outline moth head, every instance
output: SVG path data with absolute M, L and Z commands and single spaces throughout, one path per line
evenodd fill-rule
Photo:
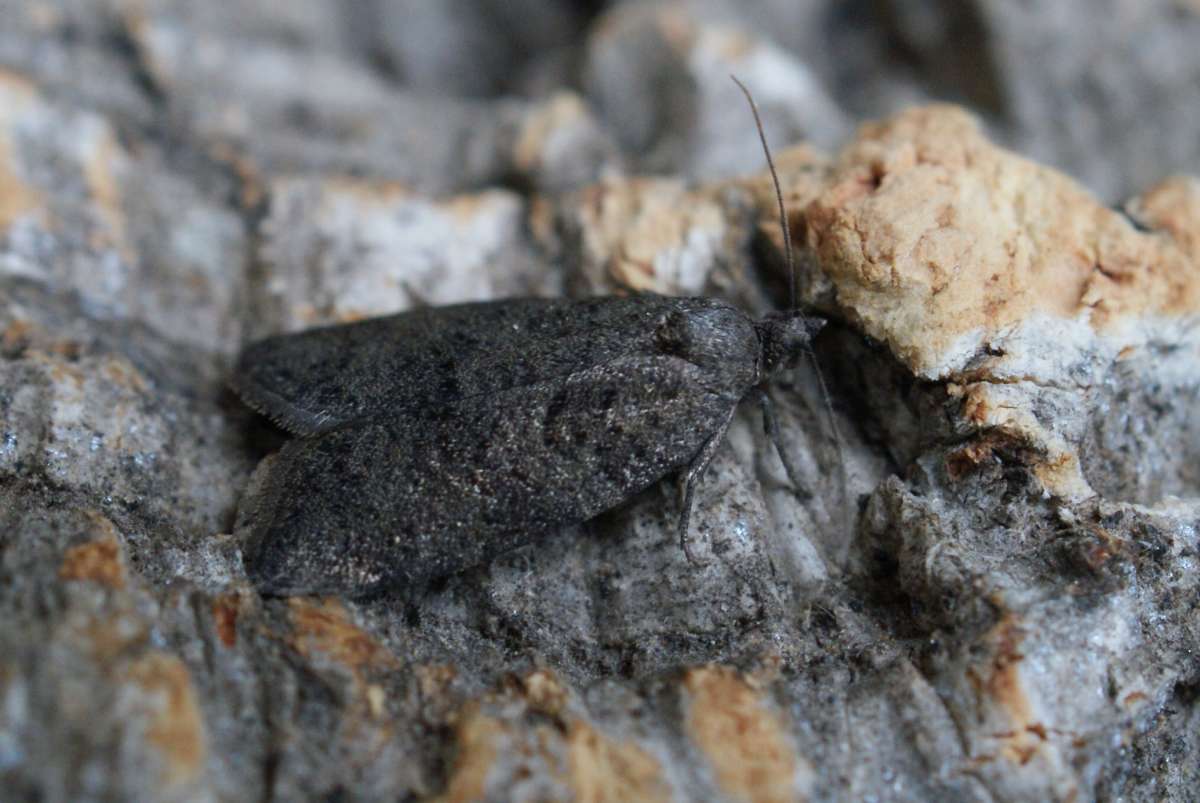
M 813 338 L 827 324 L 824 319 L 804 315 L 795 310 L 770 314 L 756 325 L 761 346 L 763 373 L 766 378 L 783 369 L 794 367 L 801 356 L 810 349 Z

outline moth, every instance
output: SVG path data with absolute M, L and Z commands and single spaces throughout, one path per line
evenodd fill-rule
M 793 309 L 755 321 L 722 300 L 639 295 L 578 300 L 528 298 L 420 309 L 387 317 L 267 338 L 244 349 L 231 384 L 245 402 L 295 436 L 273 459 L 252 509 L 244 553 L 248 574 L 262 593 L 364 596 L 391 589 L 418 591 L 431 582 L 615 507 L 675 471 L 681 478 L 680 538 L 685 547 L 694 490 L 717 450 L 739 403 L 749 395 L 761 400 L 768 433 L 780 448 L 765 384 L 805 353 L 823 322 Z M 778 449 L 794 483 L 792 462 Z

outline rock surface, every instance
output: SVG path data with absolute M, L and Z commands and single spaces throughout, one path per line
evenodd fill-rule
M 1200 202 L 1197 86 L 1200 6 L 1179 0 L 1022 8 L 1000 3 L 689 2 L 567 5 L 543 0 L 391 4 L 133 1 L 0 3 L 0 508 L 0 797 L 16 800 L 988 800 L 1189 800 L 1200 781 Z M 282 440 L 224 389 L 231 359 L 250 337 L 425 305 L 520 294 L 651 292 L 726 296 L 758 314 L 788 302 L 778 212 L 751 121 L 728 71 L 755 90 L 775 153 L 799 260 L 799 300 L 831 319 L 815 350 L 833 402 L 832 417 L 811 366 L 772 389 L 784 441 L 806 489 L 793 488 L 750 405 L 740 412 L 697 497 L 694 565 L 677 546 L 674 484 L 666 481 L 612 512 L 446 581 L 421 600 L 264 599 L 247 583 L 239 549 L 254 469 Z

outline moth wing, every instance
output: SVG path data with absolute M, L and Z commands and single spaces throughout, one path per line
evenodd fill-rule
M 294 434 L 309 436 L 373 416 L 398 414 L 449 404 L 471 396 L 488 395 L 570 374 L 623 356 L 656 354 L 655 331 L 668 311 L 713 303 L 703 299 L 679 299 L 647 295 L 627 298 L 601 298 L 575 301 L 560 299 L 516 299 L 420 309 L 396 315 L 266 338 L 248 346 L 240 357 L 231 384 L 246 403 Z
M 270 593 L 341 593 L 359 596 L 385 584 L 415 587 L 479 563 L 553 529 L 582 521 L 617 505 L 694 458 L 737 401 L 711 387 L 707 371 L 674 357 L 626 357 L 566 376 L 516 388 L 490 398 L 470 397 L 413 415 L 378 417 L 286 444 L 270 470 L 254 518 L 254 530 L 247 548 L 247 565 L 257 585 Z

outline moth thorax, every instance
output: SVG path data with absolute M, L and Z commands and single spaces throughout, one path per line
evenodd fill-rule
M 656 333 L 657 346 L 665 353 L 678 356 L 694 364 L 726 375 L 744 370 L 752 374 L 758 346 L 754 325 L 737 308 L 724 304 L 705 301 L 702 305 L 694 305 L 686 309 L 674 310 L 664 318 Z
M 770 314 L 755 325 L 761 343 L 763 374 L 768 377 L 782 369 L 793 367 L 801 356 L 810 348 L 812 340 L 827 322 L 823 319 L 803 315 L 797 311 L 790 311 Z

